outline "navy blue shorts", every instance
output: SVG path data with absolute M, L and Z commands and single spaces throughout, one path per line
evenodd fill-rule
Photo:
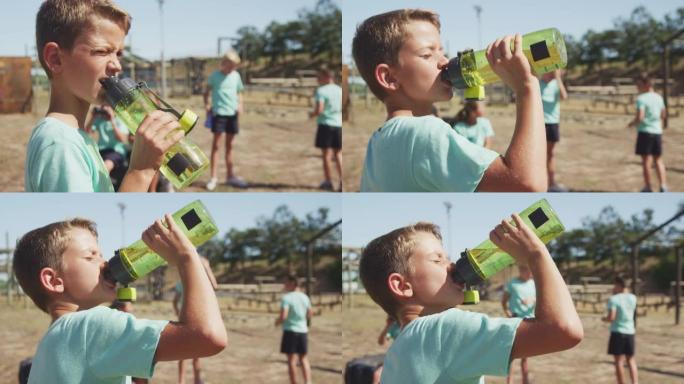
M 638 132 L 637 141 L 635 151 L 636 155 L 647 155 L 662 156 L 662 135 L 658 134 L 654 134 L 643 132 Z
M 281 341 L 281 345 L 280 352 L 286 354 L 298 354 L 303 355 L 307 354 L 308 348 L 308 342 L 307 333 L 303 333 L 288 331 L 284 331 Z
M 230 116 L 220 115 L 214 115 L 212 118 L 212 124 L 211 131 L 214 133 L 226 133 L 235 135 L 239 133 L 238 118 L 238 114 Z
M 545 124 L 546 132 L 546 138 L 547 142 L 555 142 L 553 143 L 559 142 L 560 138 L 559 128 L 559 124 Z
M 337 149 L 341 149 L 342 145 L 342 140 L 341 127 L 336 127 L 327 125 L 319 124 L 317 130 L 315 141 L 315 147 L 323 149 L 330 148 Z
M 608 349 L 608 354 L 613 355 L 620 355 L 633 356 L 635 349 L 635 340 L 633 334 L 625 334 L 617 332 L 611 332 Z

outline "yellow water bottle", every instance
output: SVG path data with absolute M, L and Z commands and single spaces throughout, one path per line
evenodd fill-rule
M 484 85 L 500 81 L 498 75 L 492 70 L 486 57 L 486 50 L 475 51 L 467 50 L 458 53 L 457 57 L 451 59 L 441 73 L 441 79 L 449 83 L 455 88 L 465 90 L 464 97 L 470 100 L 480 100 L 484 98 Z M 567 64 L 567 54 L 564 40 L 562 34 L 554 27 L 522 35 L 522 50 L 529 62 L 534 74 L 539 75 L 558 69 L 564 68 Z M 511 51 L 514 51 L 514 42 L 511 40 Z

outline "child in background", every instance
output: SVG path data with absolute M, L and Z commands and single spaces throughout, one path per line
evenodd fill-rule
M 289 379 L 291 384 L 296 384 L 297 380 L 297 376 L 296 367 L 298 358 L 305 384 L 311 384 L 311 369 L 308 357 L 308 325 L 313 315 L 313 310 L 308 296 L 299 289 L 297 277 L 293 275 L 288 275 L 284 284 L 284 288 L 287 293 L 282 297 L 280 315 L 276 320 L 275 325 L 277 326 L 282 324 L 283 334 L 281 342 L 281 353 L 287 354 Z
M 424 222 L 397 229 L 373 240 L 364 249 L 359 265 L 362 283 L 371 298 L 400 323 L 402 330 L 387 352 L 383 366 L 382 383 L 431 383 L 436 384 L 479 383 L 484 375 L 507 375 L 511 360 L 570 349 L 583 339 L 583 328 L 563 279 L 544 244 L 523 222 L 519 215 L 513 215 L 514 225 L 505 220 L 490 233 L 490 238 L 495 245 L 515 258 L 519 263 L 529 265 L 538 290 L 535 319 L 507 318 L 491 318 L 483 314 L 455 309 L 464 301 L 464 286 L 451 279 L 453 265 L 444 250 L 439 229 L 436 225 Z
M 636 296 L 628 292 L 624 279 L 617 277 L 614 280 L 613 295 L 609 300 L 607 306 L 607 316 L 601 319 L 605 322 L 611 322 L 610 331 L 611 331 L 608 349 L 608 354 L 613 355 L 614 359 L 616 379 L 619 384 L 624 383 L 624 367 L 625 359 L 628 365 L 632 384 L 638 384 L 638 374 L 636 361 L 634 357 L 635 351 L 635 328 L 634 319 L 637 302 Z
M 507 317 L 512 318 L 534 318 L 536 302 L 536 290 L 534 281 L 530 269 L 526 265 L 518 264 L 519 276 L 510 280 L 504 287 L 504 293 L 502 299 L 502 307 Z M 520 359 L 521 364 L 522 384 L 529 384 L 529 374 L 528 359 L 525 357 Z M 511 365 L 507 379 L 507 384 L 513 384 L 513 361 Z
M 666 115 L 666 109 L 662 97 L 654 91 L 650 77 L 647 73 L 643 73 L 634 79 L 639 93 L 636 102 L 637 111 L 634 119 L 628 124 L 628 128 L 637 127 L 638 132 L 635 153 L 641 156 L 644 182 L 645 185 L 640 192 L 652 192 L 651 181 L 651 168 L 655 162 L 656 172 L 660 185 L 660 192 L 667 192 L 666 171 L 662 156 L 663 151 L 662 146 L 663 121 Z
M 383 347 L 387 341 L 391 341 L 395 339 L 400 334 L 401 328 L 398 322 L 394 320 L 390 317 L 387 317 L 385 326 L 382 330 L 378 338 L 378 344 Z
M 546 132 L 547 148 L 547 161 L 549 192 L 565 192 L 568 188 L 556 183 L 555 176 L 555 165 L 554 150 L 556 145 L 560 139 L 559 127 L 560 117 L 560 101 L 567 99 L 568 95 L 561 78 L 561 70 L 555 70 L 555 71 L 543 74 L 539 80 L 544 113 L 544 120 Z
M 341 87 L 334 83 L 333 72 L 326 68 L 321 68 L 318 73 L 318 82 L 320 86 L 315 90 L 314 99 L 315 105 L 314 110 L 309 114 L 310 118 L 317 117 L 317 122 L 318 126 L 315 141 L 315 146 L 321 149 L 322 153 L 324 177 L 324 181 L 320 184 L 319 188 L 324 190 L 333 191 L 333 186 L 330 169 L 330 165 L 334 157 L 339 183 L 338 191 L 342 192 L 342 160 L 341 156 L 342 140 L 342 110 L 341 106 L 342 102 L 342 91 Z
M 209 76 L 204 98 L 205 109 L 212 114 L 211 120 L 213 137 L 211 157 L 211 178 L 205 187 L 210 191 L 214 190 L 217 184 L 219 145 L 225 134 L 225 159 L 227 171 L 227 184 L 237 188 L 247 188 L 247 182 L 234 174 L 233 152 L 232 148 L 234 138 L 239 132 L 239 126 L 238 119 L 243 110 L 243 104 L 242 93 L 244 88 L 240 74 L 236 70 L 241 61 L 239 55 L 234 50 L 230 50 L 223 56 L 220 66 L 220 70 L 215 71 Z M 208 98 L 211 93 L 211 99 Z
M 467 100 L 462 108 L 455 117 L 453 127 L 456 132 L 469 140 L 472 143 L 490 149 L 492 148 L 492 138 L 494 134 L 491 123 L 488 119 L 484 117 L 485 109 L 484 103 L 480 101 Z
M 109 105 L 104 104 L 93 108 L 91 116 L 89 120 L 86 124 L 86 132 L 93 132 L 97 133 L 98 139 L 97 143 L 100 155 L 104 161 L 105 168 L 108 170 L 115 190 L 117 191 L 122 178 L 125 174 L 128 162 L 128 151 L 127 146 L 129 142 L 129 134 L 127 128 L 117 119 L 113 110 Z

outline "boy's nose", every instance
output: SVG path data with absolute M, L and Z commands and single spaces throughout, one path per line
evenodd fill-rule
M 442 54 L 438 63 L 438 65 L 439 69 L 443 69 L 448 64 L 449 60 L 446 56 Z
M 120 61 L 118 57 L 116 57 L 108 63 L 107 70 L 107 74 L 108 76 L 112 76 L 116 75 L 122 71 L 122 66 Z

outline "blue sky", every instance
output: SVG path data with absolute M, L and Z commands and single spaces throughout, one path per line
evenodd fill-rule
M 344 194 L 343 199 L 343 246 L 363 246 L 374 238 L 399 227 L 420 221 L 432 221 L 441 227 L 446 249 L 456 258 L 463 249 L 473 247 L 487 238 L 490 230 L 504 218 L 515 212 L 520 212 L 539 199 L 546 198 L 555 210 L 567 229 L 579 227 L 583 218 L 589 216 L 597 216 L 601 209 L 611 204 L 623 218 L 628 218 L 633 214 L 642 212 L 646 208 L 654 208 L 654 222 L 661 223 L 672 217 L 677 212 L 680 202 L 684 202 L 684 194 L 593 193 L 589 194 L 534 194 L 504 193 L 486 194 Z M 447 221 L 445 201 L 452 203 L 451 216 L 451 236 L 447 236 Z M 680 228 L 684 227 L 684 219 L 677 223 Z M 449 245 L 449 240 L 453 240 L 453 244 Z
M 3 219 L 0 225 L 0 248 L 5 248 L 5 233 L 9 232 L 10 248 L 16 243 L 17 238 L 30 230 L 53 222 L 75 217 L 84 217 L 94 221 L 98 224 L 99 240 L 103 255 L 107 259 L 113 255 L 113 251 L 122 246 L 122 229 L 119 202 L 126 204 L 125 215 L 125 241 L 127 245 L 140 238 L 142 231 L 165 213 L 172 213 L 198 198 L 203 202 L 219 227 L 221 237 L 229 228 L 244 228 L 253 226 L 259 216 L 271 216 L 277 206 L 286 204 L 295 215 L 302 218 L 308 213 L 316 212 L 319 207 L 328 207 L 330 211 L 330 222 L 338 220 L 341 214 L 341 202 L 338 194 L 310 193 L 295 193 L 197 194 L 187 193 L 165 194 L 29 194 L 4 193 L 0 195 L 0 209 Z
M 303 8 L 314 9 L 316 0 L 246 0 L 164 0 L 165 54 L 166 58 L 196 56 L 216 56 L 218 37 L 233 37 L 237 29 L 246 25 L 255 25 L 260 31 L 272 21 L 284 22 L 296 19 L 298 11 Z M 11 6 L 4 6 L 0 16 L 0 56 L 23 56 L 27 46 L 31 55 L 35 44 L 35 16 L 42 1 L 38 0 L 12 1 Z M 133 17 L 132 27 L 126 41 L 127 45 L 132 43 L 134 53 L 149 59 L 158 59 L 161 49 L 159 4 L 157 0 L 115 0 L 115 2 L 130 13 Z M 0 0 L 8 4 L 10 0 Z
M 475 0 L 465 1 L 443 0 L 399 0 L 385 1 L 345 0 L 342 5 L 343 15 L 343 63 L 351 63 L 351 44 L 356 26 L 368 17 L 380 13 L 402 8 L 421 8 L 430 9 L 440 14 L 442 42 L 446 50 L 453 55 L 458 51 L 468 48 L 478 48 L 478 31 L 475 5 L 482 6 L 482 42 L 484 46 L 501 36 L 518 32 L 523 33 L 530 32 L 550 27 L 557 27 L 562 33 L 571 35 L 578 38 L 591 28 L 597 31 L 611 28 L 616 17 L 628 18 L 634 8 L 643 4 L 656 19 L 661 20 L 667 14 L 684 5 L 681 0 L 610 0 L 606 1 L 588 0 Z

